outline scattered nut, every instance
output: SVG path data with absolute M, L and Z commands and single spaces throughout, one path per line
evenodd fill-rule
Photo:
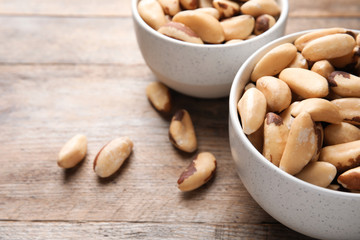
M 215 172 L 216 168 L 216 159 L 212 153 L 208 152 L 201 152 L 197 156 L 192 162 L 182 173 L 179 178 L 177 182 L 178 184 L 178 188 L 182 191 L 190 191 L 200 187 L 201 186 L 211 179 Z
M 77 134 L 65 143 L 65 144 L 60 151 L 58 155 L 58 158 L 57 163 L 59 167 L 66 168 L 71 168 L 75 166 L 84 159 L 85 156 L 87 151 L 87 140 L 86 136 L 79 134 Z
M 157 111 L 165 113 L 169 113 L 171 109 L 171 97 L 169 89 L 163 84 L 159 82 L 152 82 L 147 86 L 146 90 L 146 94 L 148 99 L 152 105 Z
M 177 111 L 173 117 L 169 128 L 169 139 L 172 144 L 177 148 L 185 152 L 190 152 L 188 153 L 194 152 L 197 148 L 197 141 L 196 137 L 195 132 L 191 118 L 189 114 L 185 109 L 180 109 L 182 110 Z
M 99 151 L 94 160 L 93 168 L 95 172 L 98 176 L 103 178 L 108 177 L 115 173 L 121 166 L 126 159 L 128 158 L 132 151 L 133 146 L 133 142 L 127 137 L 120 137 L 111 141 L 107 144 Z

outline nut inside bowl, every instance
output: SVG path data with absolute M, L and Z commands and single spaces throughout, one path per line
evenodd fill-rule
M 321 239 L 358 239 L 360 232 L 358 220 L 360 219 L 360 211 L 358 211 L 360 204 L 360 194 L 356 193 L 344 192 L 332 190 L 314 185 L 301 180 L 287 173 L 276 166 L 268 160 L 254 147 L 245 134 L 242 128 L 237 108 L 237 104 L 256 64 L 265 54 L 275 47 L 285 43 L 293 43 L 296 38 L 312 31 L 305 31 L 285 36 L 268 44 L 257 51 L 242 65 L 236 75 L 231 88 L 229 100 L 229 137 L 232 155 L 236 165 L 239 176 L 247 190 L 258 204 L 268 213 L 277 220 L 286 226 L 296 231 L 308 236 Z M 358 35 L 360 33 L 356 30 L 350 30 Z
M 231 44 L 197 44 L 180 41 L 163 35 L 152 28 L 141 18 L 138 12 L 137 7 L 139 0 L 132 0 L 132 14 L 137 41 L 143 57 L 146 63 L 158 79 L 171 88 L 184 94 L 195 97 L 206 98 L 215 98 L 228 96 L 230 91 L 231 84 L 237 71 L 243 62 L 255 51 L 269 42 L 284 35 L 288 13 L 288 0 L 277 0 L 281 10 L 280 16 L 273 27 L 252 39 L 237 43 Z

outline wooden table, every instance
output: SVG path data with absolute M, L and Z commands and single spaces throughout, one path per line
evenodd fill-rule
M 236 239 L 302 239 L 306 237 L 283 226 L 262 210 L 247 192 L 237 175 L 229 149 L 227 121 L 228 111 L 228 99 L 203 100 L 189 97 L 173 92 L 175 109 L 186 108 L 191 114 L 196 130 L 200 151 L 212 151 L 219 161 L 215 178 L 198 190 L 184 194 L 177 189 L 176 182 L 180 174 L 193 158 L 195 154 L 183 154 L 172 147 L 168 140 L 169 119 L 161 117 L 150 105 L 145 95 L 145 89 L 148 83 L 156 80 L 144 62 L 136 42 L 130 10 L 130 0 L 48 0 L 0 0 L 0 214 L 0 239 Z M 360 29 L 360 0 L 290 0 L 290 12 L 286 34 L 306 29 L 337 26 Z M 134 151 L 118 173 L 107 179 L 99 179 L 92 170 L 93 159 L 101 147 L 112 138 L 128 135 L 135 143 Z M 57 153 L 67 140 L 78 132 L 88 136 L 88 153 L 84 162 L 74 169 L 64 171 L 56 165 Z

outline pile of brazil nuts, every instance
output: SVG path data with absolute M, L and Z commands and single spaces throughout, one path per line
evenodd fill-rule
M 237 106 L 243 130 L 252 144 L 264 157 L 284 171 L 300 179 L 319 186 L 345 191 L 360 192 L 360 52 L 360 34 L 356 34 L 343 28 L 329 28 L 315 31 L 300 36 L 292 43 L 285 43 L 273 48 L 262 57 L 256 64 Z
M 242 0 L 238 1 L 226 0 L 140 0 L 137 7 L 140 16 L 148 25 L 160 33 L 172 38 L 187 42 L 201 44 L 210 44 L 235 43 L 252 38 L 263 33 L 272 27 L 276 22 L 281 12 L 281 8 L 275 0 Z
M 185 170 L 181 174 L 177 182 L 180 190 L 185 192 L 196 189 L 208 182 L 214 175 L 216 168 L 216 158 L 211 152 L 200 152 Z M 197 140 L 195 130 L 190 115 L 186 109 L 180 109 L 175 112 L 171 119 L 171 122 L 169 128 L 169 140 L 174 147 L 184 152 L 191 153 L 195 152 L 197 149 Z M 160 82 L 151 82 L 146 89 L 146 94 L 149 101 L 154 108 L 160 113 L 165 115 L 170 114 L 172 109 L 171 96 L 169 88 Z

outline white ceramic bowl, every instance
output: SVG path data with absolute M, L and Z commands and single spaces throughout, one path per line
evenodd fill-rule
M 281 14 L 275 25 L 267 31 L 253 39 L 247 40 L 243 42 L 234 44 L 218 44 L 212 45 L 208 44 L 204 45 L 189 43 L 170 38 L 159 33 L 146 24 L 139 15 L 137 9 L 137 4 L 139 0 L 132 0 L 132 14 L 137 41 L 143 57 L 149 67 L 159 80 L 171 88 L 184 94 L 196 97 L 205 98 L 215 98 L 228 96 L 230 91 L 231 84 L 237 71 L 243 62 L 255 51 L 267 43 L 284 35 L 288 13 L 288 0 L 278 0 L 281 10 Z
M 272 42 L 255 52 L 242 66 L 237 73 L 232 86 L 229 99 L 229 135 L 232 155 L 236 165 L 238 173 L 245 187 L 257 203 L 274 218 L 286 226 L 298 232 L 315 238 L 324 239 L 360 239 L 360 194 L 335 191 L 313 185 L 298 179 L 280 169 L 271 163 L 261 154 L 260 154 L 250 142 L 242 130 L 237 111 L 237 103 L 240 98 L 245 84 L 249 81 L 251 72 L 255 65 L 264 54 L 274 47 L 287 42 L 291 42 L 306 32 L 301 32 L 286 36 Z M 359 31 L 351 30 L 358 33 Z

